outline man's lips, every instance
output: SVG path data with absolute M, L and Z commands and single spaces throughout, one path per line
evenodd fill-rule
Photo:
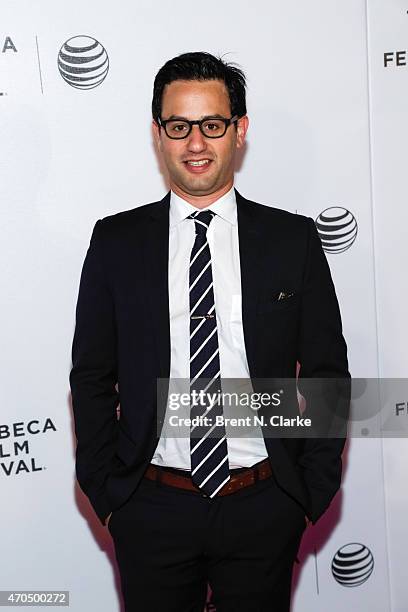
M 193 173 L 202 173 L 207 171 L 211 164 L 212 160 L 208 158 L 203 158 L 195 160 L 194 159 L 184 160 L 184 164 L 189 171 Z

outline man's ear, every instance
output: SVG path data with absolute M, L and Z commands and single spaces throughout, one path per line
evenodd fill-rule
M 160 152 L 161 150 L 161 140 L 160 127 L 154 119 L 152 122 L 152 130 L 154 139 L 157 147 Z
M 236 143 L 237 148 L 241 148 L 243 146 L 248 128 L 249 126 L 249 120 L 247 115 L 245 115 L 238 120 L 237 125 L 237 145 Z

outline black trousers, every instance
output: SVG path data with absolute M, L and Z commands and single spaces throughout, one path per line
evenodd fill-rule
M 302 507 L 279 487 L 273 476 L 229 495 L 209 499 L 197 492 L 183 490 L 144 478 L 127 502 L 113 513 L 109 522 L 109 529 L 114 542 L 126 612 L 204 612 L 208 582 L 212 590 L 213 599 L 217 612 L 288 612 L 290 608 L 290 595 L 293 564 L 306 523 Z

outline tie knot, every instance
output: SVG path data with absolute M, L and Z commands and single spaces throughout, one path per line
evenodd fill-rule
M 196 212 L 192 213 L 188 218 L 194 219 L 195 223 L 196 233 L 203 233 L 205 234 L 209 226 L 211 221 L 215 214 L 212 210 L 203 210 L 205 211 Z

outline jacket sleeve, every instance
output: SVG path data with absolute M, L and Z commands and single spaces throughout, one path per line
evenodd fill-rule
M 119 403 L 119 395 L 117 389 L 117 366 L 116 335 L 113 298 L 106 278 L 103 258 L 102 229 L 103 222 L 99 220 L 95 225 L 82 270 L 76 312 L 76 323 L 72 349 L 72 368 L 70 374 L 70 382 L 77 443 L 76 452 L 76 474 L 80 487 L 88 497 L 102 524 L 110 511 L 109 503 L 105 491 L 105 485 L 116 446 L 117 424 L 117 415 L 116 410 Z
M 340 486 L 342 470 L 342 453 L 345 443 L 350 400 L 350 375 L 348 369 L 347 350 L 342 331 L 341 318 L 337 299 L 328 264 L 313 219 L 309 218 L 309 229 L 308 246 L 304 272 L 300 333 L 298 389 L 306 401 L 306 411 L 303 416 L 311 418 L 314 437 L 305 438 L 303 452 L 298 460 L 298 465 L 310 496 L 311 504 L 310 518 L 315 523 L 327 508 Z

